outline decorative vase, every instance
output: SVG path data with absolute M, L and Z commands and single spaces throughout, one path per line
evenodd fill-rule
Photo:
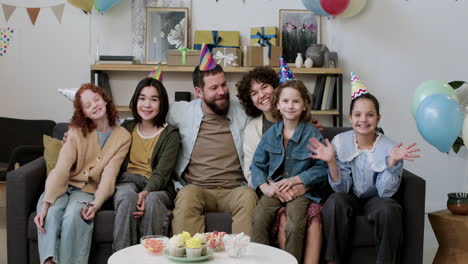
M 468 193 L 462 193 L 464 192 L 460 193 L 448 193 L 447 208 L 454 214 L 468 215 Z
M 306 57 L 310 57 L 313 61 L 313 65 L 316 67 L 321 67 L 325 64 L 324 63 L 325 54 L 329 52 L 328 48 L 323 44 L 312 44 L 307 48 L 306 53 Z
M 302 55 L 301 53 L 297 53 L 297 56 L 295 60 L 295 67 L 298 68 L 302 68 L 303 64 L 303 60 Z
M 304 67 L 307 68 L 312 68 L 313 66 L 313 60 L 309 57 L 307 57 L 304 63 Z

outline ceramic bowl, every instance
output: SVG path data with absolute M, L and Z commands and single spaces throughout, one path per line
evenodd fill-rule
M 447 208 L 454 214 L 467 215 L 468 213 L 468 193 L 448 193 Z
M 140 239 L 140 242 L 143 247 L 149 252 L 155 254 L 162 254 L 162 253 L 166 248 L 168 244 L 169 240 L 169 238 L 164 236 L 156 235 L 148 235 L 150 236 L 145 236 Z

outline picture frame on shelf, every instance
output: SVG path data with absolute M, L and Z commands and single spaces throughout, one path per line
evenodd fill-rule
M 314 44 L 320 44 L 321 40 L 320 38 L 321 34 L 321 17 L 308 10 L 279 9 L 279 31 L 280 43 L 283 53 L 283 57 L 287 63 L 294 63 L 298 53 L 302 53 L 303 58 L 309 45 Z
M 146 7 L 146 42 L 145 63 L 148 64 L 157 64 L 155 63 L 167 64 L 167 51 L 171 49 L 177 49 L 183 47 L 187 47 L 188 41 L 187 34 L 188 36 L 188 25 L 187 21 L 188 17 L 188 8 L 158 7 Z

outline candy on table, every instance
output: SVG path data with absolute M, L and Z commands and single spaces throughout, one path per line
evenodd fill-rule
M 161 253 L 164 249 L 164 245 L 163 241 L 159 240 L 160 239 L 147 238 L 145 240 L 144 238 L 143 244 L 144 248 L 151 252 L 156 253 Z
M 224 247 L 222 239 L 226 234 L 226 232 L 222 232 L 214 231 L 215 232 L 207 233 L 205 235 L 205 239 L 208 247 L 216 251 L 223 250 L 224 250 Z
M 239 257 L 245 255 L 247 247 L 250 242 L 250 237 L 246 235 L 242 232 L 242 233 L 235 235 L 228 235 L 224 237 L 223 238 L 223 243 L 228 255 L 232 257 Z

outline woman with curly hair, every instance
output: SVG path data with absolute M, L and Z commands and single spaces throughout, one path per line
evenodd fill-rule
M 93 227 L 93 219 L 105 201 L 113 194 L 117 175 L 130 146 L 131 137 L 127 130 L 116 125 L 118 114 L 110 98 L 104 90 L 92 84 L 83 84 L 77 92 L 74 101 L 74 111 L 69 128 L 67 140 L 61 148 L 56 166 L 48 175 L 45 186 L 45 191 L 41 196 L 37 205 L 37 214 L 34 221 L 38 230 L 38 246 L 41 263 L 87 263 L 91 244 Z
M 244 131 L 244 140 L 243 144 L 244 160 L 244 175 L 248 182 L 248 185 L 252 187 L 251 176 L 251 166 L 254 154 L 263 135 L 267 130 L 280 120 L 273 115 L 273 110 L 276 106 L 272 104 L 273 95 L 279 84 L 279 76 L 271 67 L 263 66 L 255 68 L 243 76 L 242 80 L 236 84 L 238 91 L 238 97 L 247 114 L 253 118 L 247 125 Z M 317 237 L 321 237 L 321 230 L 320 205 L 316 203 L 311 203 L 307 211 L 308 223 L 308 227 L 304 237 L 305 237 L 304 263 L 317 263 L 321 244 L 317 244 Z M 286 249 L 286 228 L 287 216 L 286 207 L 283 206 L 278 210 L 277 215 L 272 224 L 272 229 L 270 233 L 270 242 L 278 246 L 282 249 Z M 280 201 L 285 204 L 305 194 L 308 190 L 304 184 L 295 184 L 287 191 L 277 192 L 277 196 Z M 312 118 L 311 122 L 319 131 L 322 130 L 322 126 L 317 120 Z M 258 194 L 261 190 L 256 190 Z

